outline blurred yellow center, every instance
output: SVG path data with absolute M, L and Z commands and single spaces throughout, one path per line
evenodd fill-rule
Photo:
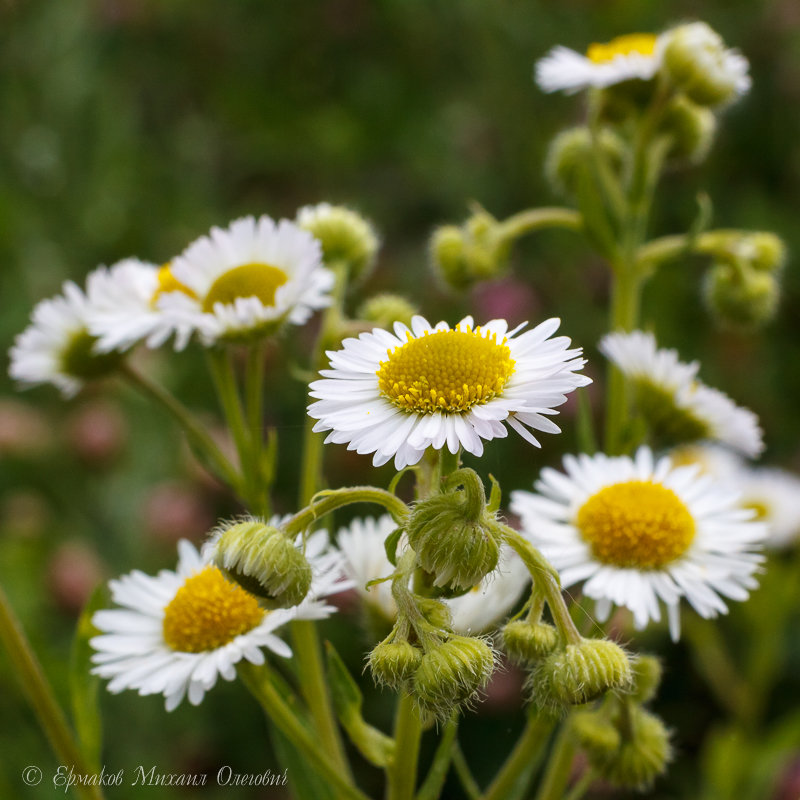
M 259 606 L 255 598 L 237 585 L 227 580 L 215 566 L 207 566 L 200 572 L 186 579 L 164 611 L 163 632 L 165 643 L 175 651 L 197 653 L 216 649 L 232 641 L 235 637 L 253 629 L 261 622 L 265 613 Z
M 627 56 L 633 54 L 648 56 L 652 56 L 655 50 L 657 36 L 650 34 L 631 34 L 618 37 L 607 43 L 594 43 L 589 46 L 586 55 L 593 63 L 601 64 L 609 62 L 619 56 Z
M 209 290 L 203 302 L 203 310 L 210 313 L 216 303 L 233 304 L 237 298 L 256 297 L 266 306 L 274 306 L 275 294 L 278 288 L 287 282 L 288 278 L 287 274 L 279 268 L 265 263 L 254 262 L 241 265 L 228 270 L 217 278 Z
M 754 511 L 755 513 L 754 519 L 759 520 L 765 520 L 769 519 L 771 510 L 769 505 L 762 500 L 752 498 L 754 499 L 746 499 L 742 500 L 741 504 L 743 508 Z
M 694 519 L 681 499 L 670 489 L 651 481 L 633 481 L 610 485 L 595 494 L 578 510 L 577 527 L 598 561 L 623 568 L 658 569 L 671 562 L 687 551 L 695 535 Z
M 514 371 L 515 364 L 505 339 L 499 344 L 494 334 L 485 338 L 479 328 L 469 332 L 453 330 L 428 333 L 418 338 L 409 337 L 408 341 L 390 352 L 386 361 L 381 361 L 377 373 L 380 393 L 396 406 L 407 411 L 425 414 L 441 411 L 456 413 L 463 412 L 475 405 L 484 404 L 501 393 Z
M 196 298 L 195 292 L 176 279 L 171 271 L 169 262 L 160 268 L 157 275 L 158 285 L 151 299 L 150 303 L 151 307 L 155 307 L 158 300 L 163 294 L 171 292 L 181 292 L 192 298 Z

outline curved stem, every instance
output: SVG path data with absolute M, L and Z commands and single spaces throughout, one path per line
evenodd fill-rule
M 66 766 L 72 766 L 79 775 L 90 776 L 94 774 L 85 761 L 73 734 L 20 624 L 9 603 L 4 591 L 0 588 L 0 636 L 30 704 L 59 762 Z M 73 787 L 77 795 L 86 800 L 102 800 L 103 794 L 99 786 L 77 784 Z
M 456 741 L 453 748 L 452 762 L 454 770 L 469 800 L 478 800 L 481 796 L 481 791 L 471 772 L 461 747 L 458 741 Z
M 120 368 L 122 374 L 132 386 L 163 407 L 179 424 L 184 431 L 191 444 L 195 447 L 207 458 L 209 467 L 236 492 L 241 495 L 241 478 L 237 471 L 206 431 L 183 404 L 168 391 L 139 372 L 125 361 Z
M 569 719 L 568 717 L 562 724 L 550 755 L 545 773 L 534 800 L 561 800 L 567 787 L 571 771 L 572 763 L 576 750 Z
M 548 228 L 561 228 L 569 230 L 578 231 L 582 230 L 582 217 L 580 213 L 572 209 L 559 207 L 543 207 L 526 210 L 513 215 L 500 223 L 501 235 L 516 238 L 535 231 Z
M 554 721 L 543 717 L 529 716 L 525 729 L 505 763 L 483 796 L 483 800 L 504 800 L 509 797 L 523 795 L 525 786 L 519 786 L 523 781 L 526 787 L 543 754 L 545 744 L 553 728 Z
M 398 521 L 404 520 L 408 513 L 408 508 L 405 503 L 390 492 L 369 486 L 359 486 L 326 491 L 317 495 L 321 498 L 298 512 L 285 523 L 284 528 L 288 534 L 295 534 L 304 530 L 319 519 L 337 509 L 354 503 L 374 503 L 382 506 Z
M 394 733 L 396 745 L 395 761 L 388 769 L 387 800 L 412 800 L 415 790 L 420 742 L 422 733 L 422 725 L 411 697 L 405 694 L 400 697 L 397 708 Z
M 416 800 L 435 800 L 439 798 L 452 761 L 458 729 L 458 719 L 455 714 L 446 724 L 431 766 L 427 776 L 417 795 Z

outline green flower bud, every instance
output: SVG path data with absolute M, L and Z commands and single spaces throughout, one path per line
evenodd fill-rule
M 621 743 L 620 733 L 604 711 L 581 711 L 574 714 L 571 719 L 572 729 L 581 749 L 589 755 L 590 761 L 609 758 L 617 751 Z
M 419 312 L 417 307 L 407 299 L 399 295 L 386 293 L 373 296 L 364 302 L 357 311 L 356 316 L 360 319 L 373 323 L 378 327 L 389 328 L 397 320 L 410 326 L 412 317 Z
M 311 567 L 305 556 L 282 531 L 257 520 L 246 520 L 221 530 L 215 543 L 214 563 L 227 577 L 258 598 L 266 608 L 288 608 L 296 605 L 304 599 L 310 589 L 312 578 Z
M 452 636 L 446 641 L 426 651 L 414 676 L 413 694 L 421 709 L 440 718 L 447 717 L 455 708 L 471 701 L 488 682 L 494 668 L 494 655 L 491 648 L 484 640 L 474 637 Z
M 499 544 L 502 534 L 494 515 L 486 511 L 483 489 L 480 479 L 475 476 L 475 481 L 470 480 L 464 490 L 443 492 L 418 502 L 412 510 L 407 523 L 406 531 L 410 545 L 417 553 L 421 567 L 433 575 L 435 586 L 469 590 L 497 567 L 499 555 Z
M 708 308 L 721 326 L 744 330 L 752 330 L 765 324 L 773 318 L 777 309 L 780 294 L 779 283 L 774 275 L 767 272 L 757 271 L 746 265 L 725 263 L 717 263 L 710 268 L 706 276 L 704 287 L 704 295 Z
M 495 219 L 485 212 L 480 211 L 473 215 L 462 228 L 450 225 L 437 228 L 432 236 L 429 248 L 432 267 L 449 287 L 459 291 L 466 289 L 478 281 L 494 278 L 501 274 L 507 265 L 511 244 Z
M 60 354 L 60 372 L 83 381 L 89 381 L 104 377 L 117 369 L 124 357 L 124 353 L 113 351 L 106 353 L 96 353 L 95 346 L 98 340 L 87 331 L 81 331 L 74 335 Z
M 748 62 L 740 53 L 725 48 L 722 38 L 705 23 L 697 22 L 677 27 L 664 35 L 663 69 L 673 85 L 695 103 L 705 106 L 716 106 L 730 102 L 749 89 Z
M 784 266 L 787 254 L 785 245 L 779 237 L 769 232 L 758 232 L 743 235 L 733 248 L 736 256 L 745 261 L 757 271 L 771 273 L 780 271 Z
M 574 127 L 561 132 L 550 143 L 545 162 L 545 176 L 555 192 L 566 197 L 574 197 L 578 192 L 581 172 L 589 166 L 592 156 L 591 151 L 593 145 L 589 129 L 585 127 Z M 621 169 L 624 147 L 622 140 L 608 128 L 602 128 L 598 138 L 598 145 L 614 171 Z
M 649 702 L 655 695 L 660 684 L 663 670 L 661 663 L 656 657 L 644 654 L 640 654 L 630 659 L 633 672 L 632 688 L 628 696 L 633 703 L 642 704 Z
M 641 790 L 649 787 L 659 775 L 663 774 L 671 758 L 671 749 L 668 732 L 663 723 L 658 717 L 637 706 L 631 706 L 628 710 L 629 717 L 624 726 L 619 722 L 622 738 L 621 746 L 615 751 L 603 757 L 598 754 L 590 754 L 590 760 L 593 766 L 604 779 L 616 786 Z
M 415 601 L 418 609 L 432 626 L 438 629 L 447 631 L 451 630 L 452 624 L 452 615 L 450 609 L 446 604 L 434 599 L 416 596 Z
M 368 657 L 368 664 L 375 682 L 396 690 L 400 689 L 407 681 L 411 679 L 419 667 L 423 656 L 422 650 L 405 640 L 398 640 L 391 642 L 383 642 L 377 645 L 370 653 Z
M 630 662 L 623 649 L 609 640 L 597 639 L 584 639 L 578 644 L 569 644 L 562 650 L 558 650 L 537 663 L 531 675 L 529 684 L 534 694 L 533 699 L 542 710 L 557 713 L 565 711 L 569 706 L 580 705 L 593 701 L 609 691 L 627 689 L 630 685 L 632 677 Z
M 371 225 L 357 213 L 345 207 L 321 203 L 316 206 L 308 206 L 299 210 L 297 217 L 298 225 L 311 233 L 321 243 L 324 262 L 329 265 L 338 262 L 345 262 L 349 266 L 351 280 L 358 280 L 366 276 L 373 266 L 379 245 L 378 239 Z
M 506 624 L 502 631 L 503 648 L 511 659 L 519 663 L 535 663 L 552 652 L 558 643 L 558 635 L 556 630 L 552 625 L 540 622 L 532 623 L 521 620 L 515 620 Z
M 671 136 L 672 144 L 667 156 L 677 161 L 699 163 L 705 160 L 712 145 L 717 126 L 715 114 L 707 108 L 696 104 L 685 97 L 680 95 L 672 99 L 665 111 L 658 130 Z

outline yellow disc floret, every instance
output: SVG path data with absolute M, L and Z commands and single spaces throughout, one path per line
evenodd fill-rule
M 688 549 L 695 535 L 694 519 L 682 500 L 669 488 L 651 481 L 634 480 L 605 487 L 587 500 L 577 513 L 577 527 L 598 561 L 623 568 L 658 569 L 678 558 Z
M 505 339 L 498 343 L 495 333 L 484 337 L 479 327 L 474 330 L 450 330 L 429 333 L 414 339 L 409 332 L 407 342 L 389 352 L 387 360 L 381 362 L 377 373 L 380 393 L 396 406 L 406 411 L 427 414 L 439 411 L 454 413 L 465 412 L 473 406 L 484 404 L 502 393 L 507 382 L 514 372 L 515 364 Z
M 266 612 L 260 608 L 256 599 L 234 583 L 228 581 L 215 566 L 207 566 L 200 572 L 187 578 L 164 610 L 163 633 L 166 644 L 175 651 L 197 653 L 216 649 L 232 641 L 235 637 L 251 630 L 261 622 Z
M 600 64 L 613 61 L 616 57 L 634 55 L 653 56 L 657 40 L 657 36 L 650 34 L 641 34 L 637 33 L 620 36 L 607 43 L 594 43 L 589 46 L 586 54 L 588 59 L 595 63 Z
M 150 301 L 150 305 L 155 308 L 158 300 L 163 294 L 174 292 L 181 292 L 192 298 L 196 299 L 196 295 L 194 291 L 176 279 L 171 270 L 169 262 L 160 268 L 157 275 L 158 285 Z
M 256 297 L 266 306 L 274 306 L 276 290 L 288 281 L 288 275 L 281 269 L 269 264 L 253 262 L 231 268 L 218 277 L 210 288 L 203 301 L 203 310 L 211 313 L 216 303 L 233 304 L 237 298 Z

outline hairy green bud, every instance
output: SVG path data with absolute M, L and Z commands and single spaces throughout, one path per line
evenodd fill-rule
M 538 662 L 534 668 L 529 681 L 535 703 L 544 711 L 554 713 L 563 713 L 568 707 L 588 703 L 600 697 L 609 691 L 629 689 L 632 678 L 631 665 L 625 652 L 612 641 L 601 639 L 583 639 L 579 644 L 567 644 L 563 650 L 558 650 Z
M 373 266 L 379 245 L 378 239 L 371 225 L 357 213 L 345 207 L 321 203 L 316 206 L 306 206 L 298 212 L 297 223 L 319 240 L 322 248 L 324 262 L 329 265 L 338 262 L 344 262 L 349 266 L 351 280 L 358 280 L 366 276 Z
M 571 719 L 572 730 L 581 748 L 589 755 L 590 759 L 606 759 L 612 756 L 619 749 L 621 742 L 620 733 L 605 711 L 580 711 L 575 713 Z
M 494 669 L 494 655 L 490 646 L 481 638 L 454 636 L 426 651 L 414 676 L 413 695 L 421 709 L 441 718 L 447 717 L 456 708 L 471 701 L 488 682 Z
M 574 197 L 579 190 L 581 172 L 585 170 L 591 162 L 593 143 L 589 129 L 585 127 L 574 127 L 561 132 L 550 143 L 545 161 L 545 176 L 555 192 L 566 197 Z M 624 145 L 620 137 L 608 128 L 602 128 L 599 134 L 597 144 L 614 172 L 620 170 L 624 153 Z
M 671 136 L 671 147 L 667 156 L 673 160 L 697 164 L 706 159 L 712 145 L 717 126 L 715 114 L 707 108 L 696 104 L 684 96 L 679 95 L 672 99 L 665 111 L 658 130 Z
M 312 578 L 311 566 L 302 552 L 284 532 L 257 520 L 247 520 L 229 526 L 218 531 L 214 552 L 214 563 L 227 577 L 258 598 L 265 608 L 288 608 L 296 605 L 304 599 L 310 589 Z
M 750 80 L 747 74 L 748 65 L 746 59 L 739 53 L 726 48 L 722 38 L 704 22 L 695 22 L 677 27 L 664 35 L 663 68 L 670 82 L 693 102 L 705 106 L 718 106 L 730 102 L 749 88 Z
M 423 656 L 422 650 L 405 640 L 397 640 L 392 642 L 383 642 L 377 645 L 370 653 L 368 657 L 368 665 L 376 683 L 387 686 L 395 690 L 399 689 L 409 681 L 419 667 Z
M 406 526 L 406 531 L 410 545 L 416 551 L 421 567 L 434 576 L 434 586 L 456 589 L 468 589 L 478 583 L 497 566 L 502 533 L 495 515 L 486 510 L 485 497 L 480 479 L 472 473 L 473 478 L 467 481 L 463 490 L 447 491 L 420 501 L 413 507 Z
M 449 631 L 452 626 L 452 615 L 448 606 L 440 601 L 435 599 L 416 596 L 415 601 L 418 609 L 432 626 L 437 629 Z
M 628 696 L 631 701 L 640 704 L 648 703 L 655 695 L 660 684 L 663 671 L 661 663 L 656 657 L 645 654 L 638 654 L 630 660 L 633 672 L 632 688 Z
M 775 276 L 768 272 L 758 271 L 744 264 L 720 263 L 712 265 L 707 274 L 704 285 L 704 296 L 708 307 L 720 326 L 744 330 L 756 329 L 770 321 L 776 313 L 780 294 L 779 282 Z
M 664 773 L 672 755 L 668 732 L 662 721 L 656 716 L 637 706 L 633 706 L 620 710 L 620 714 L 628 717 L 618 719 L 617 724 L 621 734 L 621 743 L 618 749 L 605 755 L 587 751 L 592 765 L 604 779 L 616 786 L 641 790 L 649 788 L 657 777 Z
M 418 307 L 402 296 L 388 293 L 374 295 L 366 300 L 359 308 L 356 313 L 357 318 L 373 323 L 382 328 L 390 328 L 394 322 L 399 321 L 410 326 L 412 317 L 419 313 Z
M 785 244 L 778 236 L 770 232 L 757 232 L 744 234 L 734 247 L 735 256 L 745 261 L 757 271 L 771 273 L 780 271 L 785 264 L 787 255 Z
M 503 648 L 512 660 L 519 663 L 535 663 L 552 652 L 558 644 L 558 635 L 556 630 L 552 625 L 541 622 L 533 623 L 521 620 L 515 620 L 506 624 L 502 631 L 502 638 Z

